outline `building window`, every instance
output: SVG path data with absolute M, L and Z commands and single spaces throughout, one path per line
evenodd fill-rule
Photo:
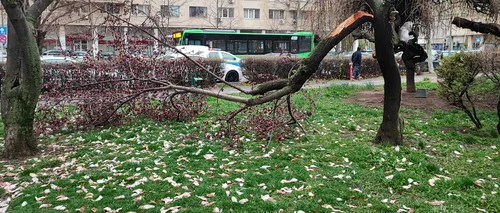
M 207 7 L 189 7 L 190 15 L 190 17 L 207 17 Z
M 258 9 L 244 9 L 244 18 L 251 19 L 259 19 L 260 17 L 260 10 Z
M 219 16 L 222 18 L 234 18 L 234 8 L 219 8 Z
M 87 20 L 90 12 L 90 7 L 87 5 L 85 5 L 79 8 L 78 9 L 78 15 L 79 15 L 81 19 L 86 20 Z
M 142 5 L 136 4 L 138 5 L 133 5 L 133 11 L 132 11 L 134 15 L 143 16 L 149 16 L 150 12 L 150 5 Z
M 102 13 L 106 13 L 108 12 L 115 15 L 119 15 L 120 13 L 120 6 L 119 4 L 107 3 L 105 5 L 104 3 L 104 8 L 102 8 L 106 11 L 101 11 Z
M 296 10 L 290 10 L 289 13 L 290 13 L 290 17 L 295 20 L 299 19 L 298 14 Z
M 180 15 L 180 6 L 162 5 L 161 8 L 161 16 L 164 17 L 179 17 Z
M 284 10 L 269 10 L 269 19 L 284 19 Z

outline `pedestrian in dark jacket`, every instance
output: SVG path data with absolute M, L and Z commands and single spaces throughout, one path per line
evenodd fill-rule
M 353 65 L 353 74 L 352 78 L 355 79 L 359 78 L 360 76 L 360 70 L 362 59 L 361 50 L 362 49 L 358 47 L 356 52 L 353 53 L 352 56 L 351 60 Z

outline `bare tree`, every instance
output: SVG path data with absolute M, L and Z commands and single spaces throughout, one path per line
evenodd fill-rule
M 227 29 L 232 29 L 237 22 L 239 22 L 242 18 L 232 5 L 231 0 L 205 0 L 205 5 L 207 5 L 207 21 L 209 25 L 216 29 L 222 28 Z

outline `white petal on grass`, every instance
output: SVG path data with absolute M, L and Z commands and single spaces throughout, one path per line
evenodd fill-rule
M 436 201 L 429 201 L 431 202 L 427 201 L 425 202 L 429 204 L 431 205 L 436 206 L 442 205 L 446 202 L 444 201 L 440 201 L 434 200 Z
M 21 205 L 23 207 L 27 205 L 28 204 L 25 200 Z
M 331 205 L 327 204 L 323 204 L 322 207 L 327 209 L 331 209 L 332 212 L 343 212 L 340 210 L 334 209 Z
M 62 211 L 66 209 L 66 207 L 61 205 L 54 207 L 54 210 Z
M 60 196 L 57 196 L 56 200 L 59 201 L 64 201 L 69 199 L 69 198 L 63 195 L 58 195 Z
M 205 154 L 204 157 L 206 160 L 214 160 L 215 158 L 216 157 L 212 154 Z
M 155 207 L 154 205 L 146 204 L 147 205 L 140 206 L 139 209 L 151 209 Z
M 215 207 L 213 211 L 213 213 L 222 213 L 222 209 L 220 209 L 217 207 Z
M 180 211 L 178 210 L 182 207 L 180 206 L 174 206 L 176 207 L 171 207 L 167 209 L 163 209 L 165 208 L 163 206 L 160 210 L 160 213 L 166 213 L 170 212 L 175 213 Z
M 42 208 L 47 208 L 53 205 L 51 204 L 43 204 L 39 206 L 40 210 Z
M 281 183 L 283 184 L 286 183 L 293 183 L 299 181 L 295 178 L 293 178 L 289 180 L 281 180 L 280 184 Z
M 165 205 L 167 205 L 173 202 L 174 200 L 169 197 L 166 198 L 161 199 L 161 201 L 163 201 Z
M 248 202 L 248 199 L 242 199 L 239 201 L 240 204 L 244 204 Z
M 237 203 L 238 201 L 236 197 L 232 196 L 231 199 L 232 202 Z
M 429 178 L 428 182 L 430 186 L 435 186 L 435 182 L 438 180 L 440 180 L 440 178 L 436 177 L 434 177 L 430 179 Z
M 277 201 L 268 195 L 261 195 L 261 199 L 268 202 L 275 202 Z
M 484 209 L 478 208 L 476 206 L 476 210 L 477 210 L 481 212 L 488 212 Z
M 410 189 L 412 185 L 410 184 L 402 187 L 405 189 Z
M 395 175 L 391 175 L 384 177 L 388 180 L 392 180 L 394 176 Z
M 103 199 L 103 196 L 100 195 L 97 199 L 93 200 L 95 201 L 99 201 Z
M 115 200 L 122 199 L 126 198 L 125 197 L 125 195 L 122 195 L 114 197 Z

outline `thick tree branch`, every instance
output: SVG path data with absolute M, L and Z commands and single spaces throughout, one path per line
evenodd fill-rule
M 455 17 L 452 22 L 452 24 L 456 25 L 457 27 L 469 29 L 475 32 L 490 34 L 500 37 L 500 26 L 499 24 L 491 23 L 486 23 L 471 21 L 463 18 L 457 17 Z
M 375 42 L 374 34 L 371 32 L 370 32 L 363 30 L 357 30 L 353 32 L 352 35 L 355 39 L 366 39 L 371 42 Z
M 373 15 L 363 11 L 358 11 L 344 21 L 344 22 L 337 26 L 335 30 L 331 32 L 329 36 L 321 41 L 311 53 L 309 57 L 302 60 L 296 73 L 289 78 L 286 86 L 275 92 L 261 97 L 250 99 L 248 104 L 253 106 L 269 102 L 270 101 L 281 98 L 289 94 L 299 91 L 307 80 L 316 72 L 321 62 L 328 52 L 348 35 L 364 23 L 373 20 Z M 275 89 L 278 87 L 273 87 L 271 88 Z
M 27 15 L 33 20 L 29 20 L 33 23 L 31 24 L 34 24 L 36 20 L 40 17 L 43 12 L 54 0 L 38 0 L 33 3 L 33 4 L 27 11 Z

